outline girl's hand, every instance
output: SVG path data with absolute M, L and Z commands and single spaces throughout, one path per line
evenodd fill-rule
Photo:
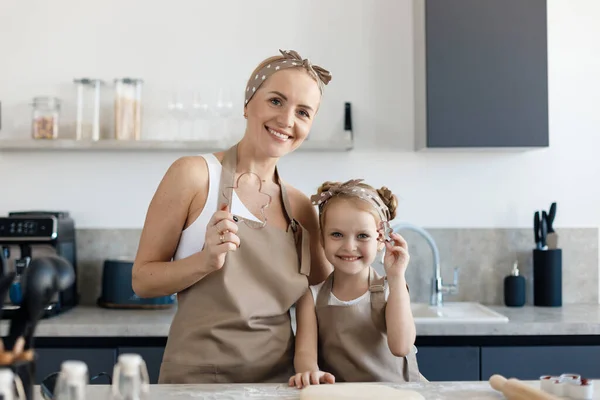
M 327 383 L 331 384 L 335 383 L 335 377 L 330 373 L 323 371 L 306 371 L 308 372 L 298 373 L 289 379 L 289 387 L 296 387 L 299 389 L 309 386 L 312 384 L 317 385 L 321 383 Z
M 384 268 L 388 277 L 403 277 L 406 271 L 410 257 L 408 251 L 408 245 L 404 238 L 399 233 L 392 232 L 391 236 L 395 243 L 385 242 L 386 250 L 384 261 Z

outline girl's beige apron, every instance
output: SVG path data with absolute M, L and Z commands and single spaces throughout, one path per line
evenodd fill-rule
M 241 246 L 235 251 L 227 254 L 224 266 L 178 294 L 178 309 L 171 326 L 160 372 L 159 383 L 223 383 L 286 382 L 293 373 L 294 338 L 289 311 L 292 306 L 307 290 L 310 267 L 310 253 L 308 232 L 293 218 L 285 187 L 275 170 L 276 176 L 281 189 L 281 198 L 289 224 L 285 231 L 267 224 L 261 228 L 259 223 L 237 217 Z M 219 204 L 227 203 L 230 207 L 237 163 L 237 145 L 225 152 L 219 192 Z
M 316 305 L 316 313 L 318 322 L 320 369 L 332 373 L 338 382 L 370 382 L 374 381 L 398 383 L 421 380 L 414 349 L 405 357 L 397 357 L 392 354 L 387 344 L 385 313 L 386 302 L 384 289 L 385 280 L 370 267 L 369 287 L 370 299 L 366 297 L 355 304 L 346 306 L 328 305 L 333 283 L 333 272 L 325 281 L 317 296 Z

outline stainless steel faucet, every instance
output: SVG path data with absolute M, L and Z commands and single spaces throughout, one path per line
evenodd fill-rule
M 422 228 L 412 224 L 404 222 L 402 222 L 392 227 L 393 231 L 397 232 L 401 229 L 411 230 L 418 233 L 426 239 L 432 250 L 434 262 L 433 269 L 433 275 L 431 283 L 430 305 L 435 306 L 443 306 L 443 294 L 454 294 L 458 292 L 458 268 L 454 269 L 453 283 L 449 285 L 444 285 L 441 274 L 441 267 L 439 253 L 437 246 L 432 236 L 427 231 Z

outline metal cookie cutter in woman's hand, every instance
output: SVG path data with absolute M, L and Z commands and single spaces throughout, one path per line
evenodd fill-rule
M 248 220 L 234 215 L 234 219 L 237 223 L 239 219 L 242 219 L 246 225 L 252 228 L 257 229 L 264 228 L 267 224 L 267 219 L 265 211 L 270 205 L 272 200 L 272 196 L 262 191 L 262 185 L 264 181 L 259 175 L 250 171 L 240 174 L 236 181 L 234 186 L 225 187 L 227 189 L 231 189 L 232 196 L 235 190 L 235 189 L 239 188 L 240 179 L 246 175 L 254 176 L 258 181 L 258 193 L 262 195 L 267 196 L 267 203 L 260 208 L 260 222 Z M 223 195 L 228 201 L 231 205 L 231 199 L 228 198 L 225 192 L 223 192 Z

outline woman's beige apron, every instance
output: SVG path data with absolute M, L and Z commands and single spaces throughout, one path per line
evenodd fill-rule
M 316 305 L 316 312 L 318 323 L 320 369 L 332 373 L 338 382 L 393 382 L 397 383 L 421 380 L 414 349 L 405 357 L 396 357 L 390 351 L 387 342 L 385 313 L 386 303 L 384 290 L 386 281 L 370 268 L 369 284 L 370 298 L 366 297 L 356 304 L 344 306 L 328 304 L 333 284 L 333 272 L 325 281 L 317 296 Z
M 241 244 L 237 250 L 227 254 L 224 267 L 211 273 L 192 286 L 178 294 L 178 309 L 171 326 L 160 372 L 159 383 L 229 383 L 286 382 L 293 373 L 294 339 L 289 311 L 292 306 L 307 291 L 310 268 L 310 252 L 308 232 L 292 216 L 290 205 L 284 185 L 275 170 L 276 176 L 281 189 L 281 197 L 289 224 L 286 230 L 267 225 L 259 229 L 258 224 L 238 217 L 238 234 Z M 227 203 L 230 207 L 237 163 L 237 145 L 225 152 L 219 192 L 219 204 Z

